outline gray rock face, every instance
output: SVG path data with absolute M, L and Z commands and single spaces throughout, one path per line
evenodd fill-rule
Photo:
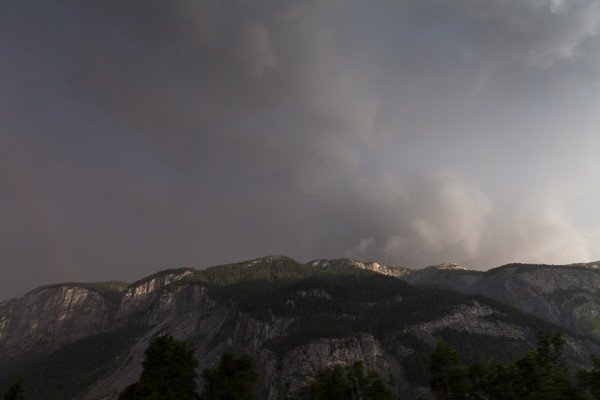
M 102 297 L 93 291 L 69 285 L 41 289 L 27 295 L 18 301 L 14 300 L 0 304 L 0 354 L 6 356 L 40 348 L 46 351 L 50 351 L 82 337 L 105 330 L 110 319 L 110 313 L 109 308 Z
M 286 385 L 293 391 L 309 383 L 318 369 L 335 366 L 349 366 L 358 360 L 363 360 L 367 369 L 378 371 L 385 380 L 393 380 L 394 390 L 409 398 L 415 398 L 417 393 L 428 393 L 425 387 L 415 387 L 406 380 L 403 360 L 415 352 L 411 345 L 397 341 L 395 333 L 376 338 L 369 331 L 353 337 L 320 339 L 275 353 L 270 345 L 273 340 L 289 335 L 294 319 L 274 316 L 267 322 L 253 318 L 232 301 L 220 301 L 210 296 L 205 286 L 190 279 L 195 274 L 191 269 L 157 274 L 132 285 L 107 293 L 92 285 L 84 284 L 66 284 L 40 288 L 27 294 L 23 298 L 0 303 L 0 357 L 9 358 L 28 353 L 47 354 L 78 339 L 101 332 L 108 332 L 133 324 L 142 324 L 148 329 L 121 359 L 119 367 L 91 387 L 79 400 L 115 399 L 126 386 L 138 380 L 145 349 L 157 334 L 169 331 L 176 339 L 188 341 L 199 362 L 199 371 L 216 365 L 222 353 L 228 351 L 250 354 L 256 361 L 261 381 L 258 386 L 258 398 L 272 400 L 280 398 Z M 557 322 L 578 321 L 598 317 L 598 310 L 593 307 L 564 308 L 553 296 L 577 289 L 591 298 L 600 286 L 599 272 L 591 269 L 579 271 L 573 276 L 563 269 L 529 271 L 517 268 L 504 268 L 486 273 L 467 271 L 459 266 L 449 264 L 419 271 L 342 259 L 338 260 L 317 260 L 309 264 L 317 268 L 344 268 L 351 266 L 424 284 L 445 284 L 461 290 L 495 297 Z M 498 337 L 530 340 L 535 333 L 525 328 L 487 318 L 497 311 L 487 305 L 473 301 L 460 305 L 444 316 L 413 326 L 406 330 L 433 346 L 436 332 L 449 329 Z M 296 291 L 297 296 L 334 301 L 329 293 L 323 290 Z M 579 343 L 568 341 L 571 352 L 585 355 Z M 255 264 L 250 263 L 244 268 L 250 268 Z
M 557 324 L 585 333 L 593 333 L 600 334 L 600 271 L 593 265 L 586 266 L 542 266 L 512 265 L 498 268 L 485 272 L 438 269 L 429 268 L 424 270 L 415 271 L 401 277 L 409 282 L 418 285 L 435 285 L 447 287 L 468 293 L 484 295 L 510 304 L 525 312 L 530 313 Z
M 362 262 L 350 259 L 312 261 L 312 265 L 322 268 L 332 266 L 351 265 L 362 269 L 400 278 L 416 285 L 435 285 L 462 291 L 467 293 L 484 295 L 510 304 L 525 312 L 530 313 L 557 324 L 585 333 L 600 334 L 600 263 L 577 264 L 561 266 L 515 264 L 493 269 L 486 272 L 469 270 L 455 263 L 445 263 L 422 269 L 413 269 L 385 266 L 370 262 Z
M 310 265 L 317 268 L 330 268 L 337 269 L 345 267 L 352 267 L 374 272 L 389 276 L 400 277 L 409 275 L 413 270 L 407 268 L 386 266 L 375 262 L 369 262 L 359 261 L 348 258 L 343 258 L 341 259 L 332 259 L 334 260 L 321 259 L 315 260 L 308 263 Z
M 525 332 L 520 328 L 516 326 L 502 322 L 485 319 L 485 317 L 497 312 L 490 307 L 475 302 L 470 305 L 460 305 L 454 312 L 443 317 L 423 324 L 417 325 L 412 328 L 415 332 L 424 332 L 428 334 L 430 343 L 435 344 L 435 339 L 432 334 L 445 328 L 449 328 L 461 331 L 492 336 L 501 336 L 516 339 L 525 339 Z

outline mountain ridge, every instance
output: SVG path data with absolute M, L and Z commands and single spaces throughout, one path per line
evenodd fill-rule
M 165 275 L 187 271 L 193 272 L 194 279 L 201 280 L 205 273 L 225 267 L 230 267 L 242 269 L 267 262 L 275 263 L 284 261 L 291 262 L 301 265 L 316 267 L 321 269 L 347 267 L 354 267 L 369 271 L 397 277 L 415 274 L 428 270 L 453 270 L 476 274 L 497 273 L 505 269 L 516 268 L 522 273 L 529 269 L 542 268 L 563 268 L 600 270 L 600 260 L 586 263 L 555 264 L 531 263 L 510 263 L 484 270 L 470 269 L 450 261 L 419 268 L 411 268 L 380 264 L 375 261 L 361 261 L 348 257 L 333 259 L 315 259 L 305 263 L 301 263 L 287 256 L 281 255 L 270 255 L 234 263 L 219 264 L 201 269 L 189 267 L 170 268 L 158 271 L 135 281 L 131 283 L 117 280 L 102 281 L 98 282 L 92 281 L 69 281 L 42 285 L 32 289 L 21 296 L 0 301 L 0 305 L 7 302 L 24 297 L 31 293 L 52 287 L 71 286 L 98 288 L 97 292 L 108 291 L 122 291 L 132 286 L 138 285 L 148 280 Z
M 163 270 L 127 285 L 121 282 L 53 284 L 34 289 L 21 298 L 0 303 L 0 375 L 8 379 L 14 371 L 35 371 L 35 361 L 52 364 L 67 358 L 74 348 L 84 349 L 92 343 L 120 343 L 112 357 L 94 366 L 91 371 L 74 373 L 90 378 L 75 393 L 55 382 L 41 381 L 32 385 L 39 399 L 48 398 L 47 386 L 59 387 L 50 398 L 91 400 L 110 399 L 139 376 L 144 349 L 155 336 L 166 331 L 191 344 L 202 368 L 212 367 L 224 351 L 244 352 L 254 356 L 262 379 L 257 389 L 260 398 L 277 399 L 288 383 L 295 389 L 307 384 L 318 368 L 349 364 L 360 359 L 369 368 L 393 377 L 394 392 L 410 399 L 427 390 L 427 360 L 438 336 L 457 343 L 481 343 L 482 348 L 494 343 L 503 343 L 491 352 L 506 361 L 523 349 L 532 348 L 538 330 L 562 331 L 567 339 L 570 360 L 578 365 L 588 364 L 587 353 L 600 351 L 598 341 L 577 326 L 561 325 L 527 314 L 515 307 L 475 292 L 486 289 L 485 282 L 497 283 L 499 278 L 520 278 L 506 281 L 508 288 L 525 290 L 521 298 L 540 293 L 534 289 L 560 283 L 548 279 L 548 272 L 565 271 L 557 268 L 507 267 L 494 272 L 469 271 L 455 264 L 442 264 L 421 270 L 393 267 L 350 259 L 317 259 L 304 264 L 284 256 L 269 256 L 200 270 L 189 268 Z M 599 283 L 586 275 L 597 273 L 596 269 L 579 266 L 570 271 L 584 274 L 589 287 L 583 286 L 581 297 Z M 488 351 L 471 353 L 469 358 L 488 357 Z M 571 276 L 571 290 L 581 280 Z M 536 283 L 535 276 L 543 277 L 544 285 Z M 544 297 L 545 304 L 553 306 L 551 299 Z M 438 287 L 454 285 L 450 291 Z M 57 395 L 62 389 L 64 397 Z

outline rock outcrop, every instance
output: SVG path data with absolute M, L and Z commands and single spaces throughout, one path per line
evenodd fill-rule
M 468 293 L 484 295 L 512 305 L 523 311 L 540 317 L 552 322 L 583 333 L 600 334 L 600 272 L 595 263 L 590 264 L 558 266 L 514 264 L 493 269 L 485 272 L 450 269 L 428 268 L 424 270 L 416 270 L 401 277 L 409 282 L 418 285 L 433 285 L 450 288 Z
M 143 332 L 118 360 L 118 365 L 78 396 L 80 400 L 115 399 L 125 387 L 138 379 L 145 350 L 156 335 L 169 331 L 177 340 L 185 340 L 193 348 L 201 370 L 216 365 L 222 353 L 228 351 L 250 354 L 256 361 L 261 380 L 257 388 L 257 397 L 272 400 L 281 398 L 284 388 L 294 391 L 308 384 L 318 369 L 336 366 L 349 366 L 362 359 L 367 369 L 376 371 L 405 398 L 416 398 L 417 393 L 427 393 L 427 388 L 406 379 L 406 370 L 417 353 L 425 357 L 435 344 L 435 336 L 447 329 L 455 331 L 533 343 L 536 331 L 524 325 L 507 322 L 494 316 L 505 314 L 484 301 L 466 297 L 443 314 L 414 324 L 401 331 L 366 331 L 347 336 L 316 337 L 310 341 L 284 342 L 298 329 L 296 317 L 265 310 L 268 317 L 260 318 L 248 311 L 233 297 L 215 297 L 210 290 L 211 285 L 199 271 L 183 269 L 158 273 L 133 284 L 88 284 L 70 283 L 39 288 L 21 298 L 0 303 L 0 361 L 49 354 L 80 339 L 134 325 L 144 326 Z M 393 276 L 418 284 L 436 284 L 496 298 L 556 322 L 576 327 L 578 322 L 597 319 L 596 294 L 600 285 L 600 272 L 592 268 L 577 267 L 579 269 L 505 267 L 485 273 L 469 271 L 455 264 L 443 264 L 420 271 L 346 259 L 333 260 L 316 260 L 307 264 L 315 268 L 339 272 L 357 268 L 372 273 L 359 277 L 367 279 L 376 273 Z M 296 307 L 298 301 L 310 305 L 339 301 L 334 293 L 322 288 L 291 289 L 288 298 L 278 298 L 279 306 Z M 243 270 L 245 277 L 251 277 L 251 268 L 281 268 L 287 279 L 294 260 L 270 257 L 229 266 L 227 272 Z M 410 300 L 407 296 L 424 296 L 406 288 L 407 294 L 391 294 L 387 302 L 364 301 L 363 307 L 390 307 Z M 569 337 L 569 352 L 584 358 L 590 347 Z M 352 323 L 357 316 L 343 314 L 351 311 L 341 310 L 342 314 L 332 316 Z M 576 290 L 575 300 L 566 300 L 568 307 L 559 300 Z M 412 315 L 418 311 L 407 309 Z

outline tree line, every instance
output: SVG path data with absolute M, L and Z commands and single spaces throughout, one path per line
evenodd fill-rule
M 185 342 L 175 340 L 171 335 L 167 334 L 156 338 L 145 351 L 145 358 L 142 364 L 143 369 L 139 380 L 126 388 L 119 396 L 119 400 L 254 400 L 254 388 L 259 378 L 255 368 L 254 360 L 247 354 L 224 353 L 215 367 L 203 370 L 201 375 L 204 381 L 204 387 L 202 393 L 197 393 L 196 383 L 198 362 L 194 356 L 192 351 Z M 341 399 L 382 400 L 393 400 L 391 392 L 377 373 L 372 371 L 366 373 L 363 362 L 359 361 L 345 371 L 340 367 L 319 370 L 316 374 L 313 382 L 296 393 L 290 393 L 288 385 L 284 395 L 287 400 L 334 400 Z M 26 400 L 22 378 L 10 387 L 4 396 L 4 400 Z
M 196 370 L 198 363 L 192 352 L 184 342 L 177 341 L 170 334 L 156 338 L 146 350 L 142 373 L 139 381 L 126 388 L 119 397 L 120 400 L 254 400 L 254 387 L 259 377 L 255 370 L 254 360 L 247 354 L 224 353 L 216 367 L 203 370 L 202 375 L 204 386 L 202 393 L 196 394 Z M 357 361 L 351 368 L 345 369 L 338 367 L 320 370 L 316 373 L 314 381 L 297 393 L 290 393 L 288 384 L 284 395 L 287 400 L 337 400 L 350 399 L 373 400 L 392 400 L 392 394 L 379 375 L 375 371 L 366 372 L 362 361 Z
M 475 362 L 468 365 L 461 363 L 458 351 L 440 338 L 430 358 L 431 388 L 439 400 L 511 400 L 515 399 L 532 400 L 536 399 L 553 400 L 600 400 L 600 357 L 592 355 L 593 367 L 588 370 L 580 370 L 571 375 L 564 360 L 564 349 L 565 341 L 559 333 L 552 336 L 541 331 L 538 335 L 538 347 L 514 362 L 507 365 L 494 360 L 486 364 Z M 139 380 L 125 389 L 119 396 L 120 400 L 254 400 L 254 387 L 260 378 L 255 370 L 254 360 L 248 355 L 239 355 L 224 352 L 217 366 L 202 371 L 204 386 L 202 393 L 197 393 L 196 383 L 198 363 L 188 345 L 167 334 L 156 338 L 146 350 L 142 373 Z M 296 393 L 291 393 L 288 384 L 282 396 L 287 400 L 390 400 L 397 399 L 376 371 L 366 371 L 362 361 L 358 361 L 348 368 L 337 367 L 319 370 L 311 383 Z M 4 395 L 4 400 L 26 400 L 22 378 L 12 385 Z
M 529 400 L 600 400 L 600 358 L 592 354 L 593 366 L 591 370 L 579 370 L 572 376 L 564 359 L 564 339 L 559 332 L 552 336 L 541 331 L 538 335 L 538 347 L 516 361 L 507 365 L 494 360 L 485 365 L 477 362 L 465 365 L 459 361 L 459 353 L 451 346 L 439 338 L 435 351 L 432 353 L 430 365 L 431 377 L 430 385 L 439 400 L 512 400 L 516 399 Z

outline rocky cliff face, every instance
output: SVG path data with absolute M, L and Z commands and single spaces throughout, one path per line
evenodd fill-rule
M 527 265 L 513 264 L 483 272 L 452 269 L 430 268 L 410 273 L 402 277 L 410 283 L 421 285 L 435 285 L 448 287 L 468 293 L 479 294 L 494 298 L 512 305 L 524 311 L 556 323 L 584 333 L 600 334 L 600 271 L 595 263 L 583 265 L 553 266 Z
M 433 345 L 435 341 L 434 333 L 443 329 L 448 328 L 477 334 L 518 339 L 526 339 L 527 332 L 520 327 L 498 321 L 489 320 L 485 318 L 493 314 L 497 311 L 476 301 L 471 304 L 465 304 L 458 307 L 452 313 L 442 317 L 413 327 L 412 331 L 426 333 L 428 341 Z
M 124 363 L 110 375 L 95 384 L 80 400 L 114 399 L 127 386 L 139 378 L 143 353 L 153 338 L 161 332 L 170 332 L 176 339 L 187 341 L 194 350 L 199 363 L 199 370 L 216 366 L 223 352 L 249 353 L 257 362 L 257 371 L 261 379 L 258 388 L 258 398 L 274 400 L 280 398 L 286 385 L 293 391 L 305 386 L 311 381 L 318 369 L 336 366 L 351 366 L 355 361 L 363 360 L 367 369 L 377 371 L 388 378 L 391 374 L 397 378 L 398 391 L 409 391 L 415 389 L 403 377 L 403 371 L 394 352 L 386 351 L 381 341 L 368 334 L 350 338 L 323 338 L 278 354 L 272 351 L 268 345 L 269 340 L 286 336 L 293 321 L 285 318 L 275 318 L 267 322 L 258 320 L 240 311 L 236 304 L 228 302 L 224 303 L 212 300 L 206 293 L 206 289 L 198 285 L 183 285 L 156 291 L 150 298 L 147 291 L 132 288 L 124 296 L 123 301 L 130 305 L 135 301 L 139 309 L 147 310 L 140 318 L 152 326 L 148 331 L 130 351 Z M 306 296 L 323 296 L 323 293 L 305 293 Z M 132 292 L 146 297 L 146 303 L 136 296 Z M 134 309 L 127 307 L 128 315 L 132 315 Z M 118 309 L 119 316 L 123 313 L 121 305 Z
M 67 285 L 43 288 L 30 293 L 20 300 L 14 300 L 0 304 L 0 333 L 1 353 L 4 357 L 26 351 L 42 351 L 47 352 L 82 337 L 105 330 L 109 322 L 109 307 L 101 296 L 93 291 L 75 286 Z
M 116 367 L 76 398 L 83 400 L 113 399 L 127 386 L 139 378 L 145 349 L 159 333 L 169 332 L 177 339 L 187 341 L 193 349 L 200 365 L 199 369 L 213 367 L 225 351 L 249 354 L 254 357 L 261 380 L 257 388 L 258 397 L 271 400 L 281 398 L 284 388 L 288 385 L 293 391 L 309 383 L 318 369 L 337 365 L 349 366 L 358 360 L 363 360 L 367 369 L 378 371 L 386 381 L 391 382 L 395 391 L 410 399 L 427 392 L 425 387 L 407 379 L 407 369 L 412 368 L 416 356 L 433 348 L 437 335 L 445 330 L 502 338 L 533 344 L 536 329 L 493 317 L 507 312 L 480 301 L 466 298 L 458 302 L 445 313 L 402 329 L 373 332 L 366 331 L 347 336 L 317 337 L 309 341 L 277 347 L 276 343 L 285 340 L 297 330 L 297 318 L 268 310 L 269 318 L 259 318 L 248 312 L 236 300 L 213 297 L 205 282 L 195 279 L 197 272 L 191 269 L 161 272 L 129 286 L 108 286 L 101 284 L 65 284 L 39 288 L 18 299 L 0 303 L 0 360 L 16 359 L 25 354 L 49 354 L 74 341 L 102 332 L 109 332 L 135 324 L 144 326 L 144 333 L 120 356 Z M 592 296 L 600 281 L 597 270 L 585 270 L 575 277 L 563 270 L 529 271 L 517 268 L 505 268 L 487 273 L 469 272 L 455 265 L 444 265 L 424 272 L 342 259 L 338 260 L 317 260 L 308 264 L 316 268 L 330 269 L 357 268 L 427 284 L 444 282 L 463 290 L 494 296 L 556 320 L 563 321 L 565 310 L 552 297 L 575 288 L 584 292 L 579 297 Z M 292 307 L 302 299 L 334 303 L 338 301 L 333 293 L 321 288 L 283 291 L 276 303 Z M 392 304 L 403 304 L 411 299 L 391 293 L 388 303 L 366 301 L 361 307 L 379 307 L 384 310 Z M 590 350 L 585 344 L 569 339 L 570 352 L 581 358 Z M 242 264 L 244 271 L 261 265 L 261 259 Z M 593 312 L 574 307 L 579 310 L 580 319 L 594 316 Z M 336 315 L 351 324 L 356 315 Z M 414 314 L 418 312 L 409 308 L 405 311 Z M 274 261 L 272 256 L 268 261 L 273 266 Z
M 600 335 L 600 263 L 577 264 L 560 266 L 544 265 L 511 264 L 484 272 L 469 270 L 455 263 L 445 263 L 422 269 L 414 269 L 386 266 L 371 262 L 363 262 L 350 259 L 316 260 L 310 264 L 321 268 L 351 266 L 399 278 L 416 285 L 433 285 L 449 288 L 467 293 L 484 295 L 512 305 L 524 311 L 579 332 Z
M 397 277 L 403 277 L 411 274 L 414 270 L 406 268 L 388 266 L 382 265 L 376 262 L 371 262 L 359 261 L 348 258 L 343 258 L 341 259 L 320 259 L 309 262 L 308 264 L 317 268 L 337 270 L 350 267 L 351 268 L 358 268 L 367 271 L 375 272 L 383 275 Z
M 115 329 L 130 323 L 133 316 L 145 323 L 152 324 L 176 310 L 177 305 L 181 303 L 173 299 L 172 293 L 163 289 L 169 285 L 189 276 L 192 271 L 184 271 L 179 273 L 163 274 L 132 285 L 128 289 L 112 288 L 111 298 L 107 298 L 103 284 L 87 284 L 69 283 L 38 288 L 27 294 L 21 299 L 0 303 L 0 355 L 7 357 L 25 352 L 48 353 L 66 344 L 90 335 Z

